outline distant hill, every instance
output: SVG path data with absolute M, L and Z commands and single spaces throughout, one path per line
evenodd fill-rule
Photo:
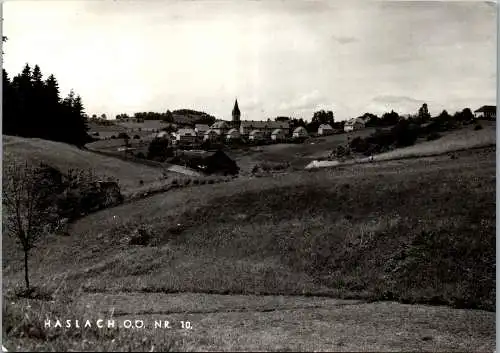
M 193 110 L 189 109 L 180 109 L 172 111 L 173 118 L 175 123 L 182 125 L 184 124 L 188 125 L 201 124 L 205 124 L 212 125 L 216 121 L 215 117 L 207 113 Z
M 75 147 L 67 144 L 34 138 L 23 138 L 3 135 L 3 161 L 4 165 L 14 160 L 19 161 L 27 161 L 31 163 L 38 163 L 42 162 L 60 170 L 64 174 L 69 168 L 86 170 L 93 169 L 97 175 L 104 177 L 108 176 L 119 179 L 119 183 L 124 191 L 135 189 L 139 186 L 141 179 L 145 184 L 155 182 L 161 178 L 163 174 L 161 169 L 102 155 Z

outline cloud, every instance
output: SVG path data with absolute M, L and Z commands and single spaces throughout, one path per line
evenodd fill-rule
M 332 38 L 336 41 L 341 44 L 347 44 L 352 43 L 357 41 L 359 40 L 355 37 L 345 36 L 332 36 Z
M 299 110 L 309 108 L 316 105 L 320 103 L 324 98 L 317 89 L 287 102 L 282 102 L 278 107 L 278 109 L 283 110 L 292 110 L 290 109 Z
M 403 114 L 407 114 L 416 113 L 419 107 L 426 102 L 422 100 L 411 97 L 406 96 L 390 95 L 380 95 L 374 97 L 371 102 L 366 106 L 365 111 L 377 114 L 381 114 L 393 110 L 399 113 Z
M 376 102 L 385 103 L 408 104 L 406 103 L 413 104 L 421 104 L 426 103 L 422 100 L 421 100 L 406 96 L 388 95 L 381 95 L 373 98 L 372 100 Z

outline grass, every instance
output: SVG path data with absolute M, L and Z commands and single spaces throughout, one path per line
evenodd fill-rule
M 39 267 L 55 271 L 65 264 L 70 288 L 83 282 L 88 291 L 194 292 L 328 295 L 348 298 L 446 304 L 451 306 L 494 310 L 494 231 L 495 227 L 494 208 L 495 172 L 494 153 L 486 152 L 479 158 L 475 151 L 455 159 L 402 161 L 377 168 L 361 165 L 351 166 L 343 170 L 296 173 L 279 177 L 196 186 L 171 192 L 105 211 L 82 220 L 73 227 L 71 237 L 47 242 L 56 258 L 36 258 Z M 131 247 L 125 239 L 140 225 L 151 225 L 151 245 L 144 247 Z M 37 273 L 39 280 L 46 280 L 42 273 Z
M 496 137 L 495 122 L 486 121 L 481 123 L 486 126 L 486 128 L 478 130 L 471 126 L 454 131 L 449 132 L 441 138 L 398 149 L 377 155 L 375 160 L 383 160 L 403 158 L 429 156 L 444 153 L 474 148 L 496 145 Z
M 162 172 L 163 168 L 158 168 L 137 163 L 128 162 L 121 159 L 102 155 L 76 148 L 67 144 L 39 139 L 30 139 L 3 135 L 3 163 L 5 164 L 12 160 L 17 160 L 22 161 L 27 160 L 33 163 L 38 163 L 43 162 L 52 166 L 64 172 L 71 168 L 76 169 L 94 169 L 99 176 L 109 176 L 118 179 L 120 185 L 124 193 L 136 193 L 156 187 L 162 187 L 167 181 Z M 174 173 L 169 173 L 172 177 L 183 178 L 182 174 Z M 143 179 L 143 186 L 138 182 Z
M 112 312 L 97 312 L 82 305 L 76 307 L 70 303 L 63 301 L 58 303 L 42 301 L 17 300 L 11 303 L 12 298 L 5 298 L 2 311 L 3 343 L 11 351 L 126 351 L 176 351 L 187 348 L 179 337 L 166 330 L 144 330 L 140 340 L 130 332 L 134 329 L 124 327 L 124 321 L 114 317 Z M 96 319 L 109 320 L 115 320 L 115 326 L 98 328 Z M 44 323 L 47 319 L 51 320 L 53 326 L 57 319 L 61 320 L 63 327 L 45 327 Z M 66 320 L 72 320 L 72 328 L 65 328 Z M 83 327 L 85 320 L 90 320 L 92 327 Z M 80 328 L 75 328 L 75 320 L 79 320 Z
M 55 297 L 55 303 L 32 304 L 29 315 L 36 315 L 38 322 L 49 312 L 85 316 L 85 309 L 80 306 L 93 295 L 115 295 L 153 315 L 167 293 L 176 293 L 321 296 L 372 301 L 388 300 L 409 303 L 439 304 L 452 307 L 495 311 L 495 148 L 458 151 L 453 159 L 446 155 L 404 160 L 391 160 L 378 163 L 348 165 L 311 172 L 303 171 L 254 179 L 237 179 L 226 182 L 194 184 L 87 216 L 72 226 L 69 237 L 47 236 L 30 259 L 33 285 L 43 284 L 43 290 Z M 181 349 L 212 347 L 212 343 L 202 344 L 206 337 L 218 337 L 217 346 L 234 349 L 241 345 L 258 349 L 295 348 L 314 349 L 314 345 L 301 346 L 293 340 L 302 337 L 299 328 L 290 328 L 289 339 L 278 342 L 282 317 L 315 323 L 314 314 L 338 323 L 338 310 L 319 310 L 306 312 L 282 312 L 239 315 L 231 313 L 196 318 L 204 328 L 182 344 Z M 49 350 L 66 347 L 83 350 L 82 341 L 93 342 L 93 348 L 150 350 L 149 344 L 169 346 L 179 336 L 159 337 L 144 331 L 145 345 L 136 346 L 119 332 L 114 334 L 116 346 L 112 346 L 106 333 L 86 333 L 73 340 L 63 336 L 50 340 L 28 338 L 20 335 L 28 327 L 12 331 L 7 341 L 15 346 L 28 343 L 32 349 Z M 4 297 L 10 300 L 22 282 L 22 255 L 16 248 L 12 238 L 3 237 Z M 325 341 L 335 332 L 344 341 L 344 346 L 326 346 L 326 350 L 374 348 L 375 334 L 360 347 L 347 343 L 360 333 L 352 330 L 354 323 L 350 321 L 343 332 L 329 325 Z M 142 245 L 130 245 L 130 239 L 140 227 L 148 227 L 149 243 Z M 256 346 L 253 342 L 265 332 L 252 329 L 236 331 L 241 320 L 256 327 L 266 327 L 265 346 Z M 23 322 L 24 309 L 3 308 L 15 327 Z M 380 311 L 366 309 L 371 326 Z M 457 347 L 452 339 L 440 337 L 446 348 Z M 223 335 L 221 328 L 231 322 L 231 334 Z M 479 343 L 469 343 L 463 350 L 477 350 Z M 416 308 L 412 320 L 423 313 L 431 310 Z M 348 320 L 361 312 L 349 311 L 342 320 Z M 403 338 L 393 337 L 394 342 L 380 348 L 389 349 Z M 470 328 L 463 327 L 458 335 L 464 338 Z M 461 316 L 452 319 L 459 324 L 466 319 Z M 392 332 L 402 325 L 399 321 L 388 332 Z M 24 299 L 13 299 L 14 307 Z M 416 338 L 406 332 L 408 342 Z M 358 324 L 362 333 L 369 327 Z M 436 336 L 444 329 L 436 326 Z M 413 350 L 421 350 L 423 346 L 411 346 Z M 274 321 L 275 331 L 266 320 Z M 394 313 L 391 308 L 389 317 L 394 321 Z M 244 337 L 235 341 L 234 335 Z

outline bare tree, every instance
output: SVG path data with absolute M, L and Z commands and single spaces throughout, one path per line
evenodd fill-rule
M 28 259 L 30 252 L 35 246 L 37 242 L 41 237 L 54 229 L 58 222 L 58 216 L 55 208 L 54 195 L 54 184 L 48 179 L 43 167 L 38 168 L 25 163 L 14 162 L 9 164 L 4 165 L 3 174 L 3 185 L 2 190 L 5 220 L 5 225 L 9 235 L 16 237 L 24 254 L 25 281 L 28 295 L 31 290 L 29 280 L 28 263 Z

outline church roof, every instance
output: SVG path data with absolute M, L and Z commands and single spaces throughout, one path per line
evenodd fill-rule
M 235 115 L 240 115 L 240 111 L 238 105 L 237 99 L 236 98 L 235 103 L 232 113 L 233 115 L 237 114 Z

